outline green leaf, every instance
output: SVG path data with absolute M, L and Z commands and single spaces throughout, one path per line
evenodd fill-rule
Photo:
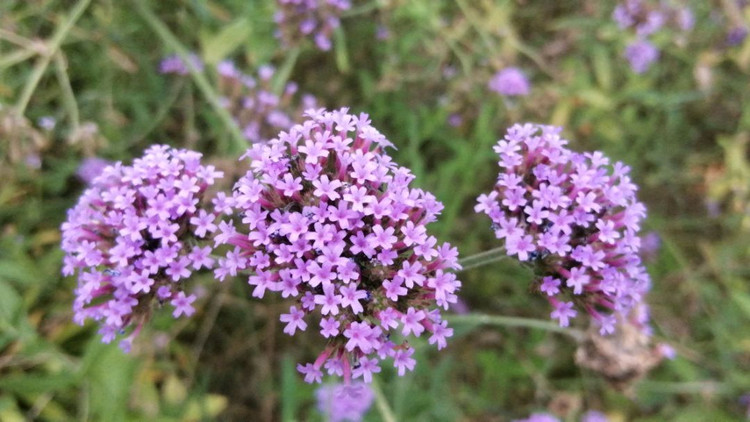
M 203 54 L 204 61 L 208 64 L 215 65 L 228 56 L 234 50 L 247 41 L 252 31 L 252 28 L 248 19 L 244 18 L 240 18 L 225 27 L 215 35 L 205 35 L 202 40 Z

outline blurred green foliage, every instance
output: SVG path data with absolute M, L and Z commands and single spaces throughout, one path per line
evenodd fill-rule
M 276 320 L 283 302 L 250 300 L 244 283 L 218 285 L 208 276 L 194 282 L 205 286 L 198 314 L 191 320 L 173 322 L 168 314 L 157 318 L 129 356 L 113 345 L 102 345 L 92 324 L 81 327 L 71 323 L 74 279 L 60 277 L 59 225 L 84 187 L 74 174 L 83 157 L 128 161 L 154 141 L 197 149 L 216 162 L 235 163 L 233 132 L 217 111 L 215 93 L 192 81 L 158 74 L 159 59 L 180 49 L 194 51 L 209 65 L 230 57 L 249 71 L 269 62 L 279 67 L 277 88 L 288 78 L 329 106 L 369 112 L 374 124 L 397 146 L 394 157 L 417 175 L 417 185 L 433 192 L 446 208 L 433 230 L 467 256 L 496 246 L 486 221 L 473 213 L 474 197 L 490 188 L 497 170 L 491 146 L 514 121 L 533 121 L 562 125 L 575 150 L 599 149 L 631 166 L 650 212 L 646 230 L 658 232 L 663 246 L 648 266 L 655 284 L 649 300 L 657 338 L 676 347 L 678 359 L 665 362 L 626 395 L 573 363 L 575 345 L 569 338 L 538 330 L 456 325 L 456 336 L 440 354 L 417 343 L 417 372 L 402 378 L 386 367 L 378 381 L 397 420 L 511 420 L 545 408 L 571 421 L 585 409 L 601 409 L 614 420 L 672 421 L 741 420 L 748 408 L 738 398 L 750 390 L 750 89 L 750 41 L 730 48 L 724 41 L 729 26 L 750 21 L 747 9 L 740 16 L 723 9 L 732 1 L 690 1 L 697 23 L 689 34 L 664 34 L 655 40 L 662 52 L 660 60 L 644 75 L 633 74 L 621 53 L 628 38 L 610 18 L 614 1 L 540 2 L 501 0 L 356 0 L 327 54 L 305 44 L 293 52 L 282 50 L 273 36 L 274 2 L 257 0 L 78 0 L 4 0 L 0 10 L 0 420 L 319 420 L 313 405 L 313 387 L 302 383 L 293 362 L 311 358 L 315 339 L 284 337 Z M 471 312 L 546 318 L 549 310 L 544 300 L 528 295 L 529 273 L 508 261 L 462 272 L 462 297 Z M 533 82 L 532 95 L 511 101 L 488 91 L 486 83 L 494 72 L 510 64 L 522 68 Z M 50 131 L 36 126 L 40 117 L 53 116 L 58 125 Z M 159 24 L 173 34 L 179 45 L 156 30 Z M 367 420 L 382 418 L 374 408 Z M 461 119 L 456 127 L 448 123 L 451 116 Z

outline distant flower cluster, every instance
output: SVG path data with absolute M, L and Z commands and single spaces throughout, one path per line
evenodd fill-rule
M 391 143 L 371 125 L 367 115 L 351 116 L 346 108 L 336 111 L 308 110 L 307 120 L 265 144 L 256 144 L 247 151 L 251 169 L 235 186 L 231 200 L 234 210 L 243 216 L 238 230 L 233 223 L 221 222 L 216 243 L 234 246 L 219 261 L 215 274 L 219 280 L 246 270 L 251 273 L 248 280 L 254 288 L 252 295 L 261 298 L 270 290 L 296 302 L 280 318 L 285 325 L 284 332 L 291 335 L 304 330 L 314 321 L 321 336 L 327 339 L 327 345 L 315 362 L 297 366 L 307 382 L 320 382 L 324 370 L 329 374 L 343 376 L 346 382 L 353 378 L 370 382 L 374 373 L 380 372 L 380 360 L 391 358 L 400 375 L 415 368 L 414 349 L 398 337 L 429 335 L 428 342 L 442 349 L 453 332 L 441 318 L 439 307 L 445 309 L 455 302 L 460 283 L 449 270 L 459 268 L 456 249 L 447 244 L 438 245 L 435 237 L 428 235 L 426 225 L 434 220 L 443 207 L 431 194 L 408 186 L 414 177 L 408 169 L 396 165 L 384 151 Z
M 360 422 L 369 409 L 374 399 L 374 394 L 369 385 L 361 382 L 353 382 L 349 384 L 332 384 L 320 386 L 316 392 L 317 406 L 320 412 L 325 416 L 325 420 L 332 422 L 341 422 L 345 421 L 354 422 Z
M 639 258 L 640 238 L 636 235 L 647 210 L 635 197 L 637 188 L 630 180 L 628 167 L 619 162 L 611 166 L 608 158 L 599 152 L 581 154 L 564 148 L 568 141 L 560 137 L 561 128 L 526 123 L 512 126 L 494 148 L 499 157 L 500 172 L 493 192 L 479 196 L 475 211 L 487 214 L 492 220 L 496 237 L 503 240 L 507 254 L 532 265 L 540 276 L 536 283 L 537 288 L 546 295 L 553 309 L 551 317 L 565 327 L 581 308 L 593 317 L 603 334 L 614 332 L 617 321 L 616 314 L 627 315 L 644 297 L 650 286 L 650 280 Z
M 293 82 L 287 83 L 281 96 L 274 94 L 271 88 L 271 81 L 276 70 L 269 65 L 259 67 L 257 78 L 242 72 L 230 61 L 223 61 L 217 65 L 216 69 L 219 76 L 218 90 L 222 97 L 223 104 L 236 121 L 246 139 L 252 143 L 264 142 L 276 136 L 280 131 L 289 129 L 295 122 L 294 116 L 301 116 L 303 110 L 317 107 L 317 100 L 311 95 L 304 95 L 299 99 L 295 97 L 298 89 L 297 84 Z M 162 72 L 184 75 L 188 73 L 185 65 L 178 56 L 169 56 L 162 61 L 160 68 Z M 200 64 L 200 60 L 195 56 L 196 63 Z M 196 67 L 202 68 L 202 64 Z
M 527 419 L 522 419 L 514 420 L 514 422 L 560 422 L 562 420 L 553 415 L 545 412 L 539 412 L 531 415 Z M 581 415 L 580 422 L 608 422 L 609 420 L 606 415 L 598 411 L 592 411 L 588 411 Z
M 214 207 L 204 199 L 206 191 L 222 173 L 209 166 L 200 165 L 201 153 L 175 149 L 161 144 L 149 148 L 142 158 L 136 159 L 131 167 L 118 163 L 106 168 L 95 178 L 74 207 L 68 211 L 67 221 L 62 225 L 62 248 L 65 253 L 63 275 L 78 275 L 78 285 L 75 291 L 74 319 L 79 325 L 89 318 L 100 322 L 103 342 L 109 342 L 130 327 L 136 327 L 121 345 L 126 351 L 149 317 L 154 300 L 172 305 L 174 318 L 194 314 L 195 295 L 185 293 L 184 284 L 193 271 L 213 267 L 214 261 L 210 256 L 212 249 L 211 245 L 201 246 L 201 241 L 216 230 Z
M 636 39 L 626 47 L 624 55 L 629 62 L 633 71 L 637 73 L 644 73 L 659 57 L 659 49 L 649 41 L 648 37 L 656 33 L 666 26 L 671 26 L 683 32 L 691 31 L 695 22 L 693 13 L 689 7 L 675 8 L 664 2 L 652 4 L 639 0 L 625 0 L 615 7 L 612 17 L 621 29 L 628 29 L 634 32 Z
M 91 185 L 96 178 L 101 175 L 104 169 L 112 164 L 111 162 L 97 157 L 85 158 L 76 172 L 76 176 L 87 185 Z
M 524 96 L 529 94 L 530 90 L 530 83 L 522 71 L 515 67 L 509 67 L 497 72 L 491 79 L 488 85 L 489 89 L 496 92 L 501 95 L 508 96 Z
M 274 17 L 277 26 L 276 35 L 286 47 L 296 45 L 304 38 L 312 38 L 315 44 L 320 50 L 327 51 L 332 48 L 331 37 L 334 30 L 340 26 L 340 16 L 342 12 L 349 9 L 351 5 L 349 0 L 276 0 L 277 11 Z

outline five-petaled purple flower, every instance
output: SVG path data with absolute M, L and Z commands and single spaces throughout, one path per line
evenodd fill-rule
M 88 317 L 101 322 L 102 341 L 109 342 L 130 327 L 135 327 L 121 345 L 126 351 L 149 317 L 154 300 L 174 306 L 173 317 L 193 315 L 196 295 L 184 293 L 184 282 L 193 271 L 213 267 L 214 261 L 210 256 L 211 246 L 201 246 L 202 240 L 218 228 L 213 222 L 217 215 L 204 197 L 206 191 L 222 173 L 200 163 L 201 153 L 161 145 L 153 145 L 129 167 L 118 163 L 107 167 L 95 178 L 74 207 L 68 211 L 67 221 L 62 225 L 62 248 L 65 253 L 63 271 L 65 275 L 78 274 L 78 285 L 75 291 L 74 320 L 81 325 Z
M 611 333 L 617 321 L 615 314 L 630 315 L 633 308 L 642 301 L 650 286 L 650 281 L 639 256 L 641 241 L 637 234 L 647 209 L 635 197 L 637 188 L 630 179 L 628 167 L 619 162 L 612 164 L 601 152 L 578 153 L 565 148 L 568 141 L 560 137 L 561 128 L 526 123 L 512 126 L 494 148 L 499 156 L 500 173 L 493 191 L 479 196 L 475 211 L 487 214 L 492 220 L 492 226 L 497 238 L 504 240 L 506 253 L 532 265 L 539 276 L 535 283 L 554 308 L 550 316 L 564 326 L 582 310 L 590 314 L 599 325 L 601 334 Z
M 449 270 L 459 269 L 456 249 L 447 244 L 436 246 L 436 238 L 427 234 L 425 226 L 434 220 L 443 207 L 431 194 L 408 186 L 414 177 L 408 169 L 398 166 L 383 150 L 392 144 L 371 125 L 367 114 L 353 115 L 343 108 L 337 111 L 313 110 L 306 112 L 307 120 L 267 143 L 253 145 L 245 155 L 250 161 L 250 171 L 235 184 L 232 201 L 241 221 L 236 228 L 223 222 L 216 242 L 234 247 L 219 262 L 215 273 L 218 279 L 244 271 L 250 273 L 248 281 L 254 287 L 253 296 L 262 298 L 266 291 L 278 292 L 295 302 L 281 318 L 287 334 L 306 330 L 304 317 L 321 328 L 314 330 L 327 339 L 327 345 L 315 362 L 297 366 L 308 382 L 321 381 L 323 367 L 330 374 L 341 375 L 348 382 L 354 377 L 369 382 L 383 359 L 391 358 L 401 373 L 414 367 L 410 346 L 403 337 L 429 335 L 429 343 L 443 349 L 452 332 L 441 318 L 439 307 L 445 309 L 455 302 L 460 283 Z

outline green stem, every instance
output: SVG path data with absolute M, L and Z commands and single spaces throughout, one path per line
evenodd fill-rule
M 380 386 L 376 379 L 372 379 L 371 387 L 375 395 L 375 399 L 378 410 L 383 421 L 388 422 L 396 422 L 396 419 L 392 410 L 390 407 Z
M 176 52 L 186 66 L 192 78 L 195 82 L 199 89 L 217 114 L 224 125 L 230 133 L 233 143 L 234 150 L 230 152 L 236 153 L 245 151 L 249 146 L 240 129 L 237 124 L 229 113 L 222 105 L 218 96 L 209 83 L 204 74 L 195 67 L 190 58 L 188 49 L 179 41 L 156 15 L 145 4 L 142 0 L 133 0 L 136 7 L 137 11 L 150 27 L 161 39 L 166 44 Z
M 62 89 L 62 96 L 63 104 L 67 111 L 72 126 L 71 130 L 72 134 L 78 131 L 80 124 L 79 111 L 74 93 L 67 73 L 66 64 L 62 54 L 59 53 L 55 55 L 55 68 L 59 84 Z
M 285 61 L 279 69 L 273 82 L 272 90 L 277 96 L 282 96 L 284 91 L 285 86 L 288 81 L 292 71 L 300 54 L 300 47 L 295 47 L 289 51 L 286 55 Z
M 551 321 L 528 318 L 479 314 L 468 314 L 466 315 L 447 315 L 445 318 L 448 322 L 453 323 L 479 325 L 486 325 L 512 327 L 521 327 L 538 329 L 555 332 L 567 335 L 577 340 L 582 340 L 584 336 L 583 332 L 577 329 L 562 327 Z
M 26 83 L 16 106 L 16 110 L 19 116 L 23 116 L 33 93 L 41 79 L 51 60 L 57 52 L 62 42 L 77 21 L 81 16 L 88 6 L 91 0 L 79 0 L 79 2 L 75 5 L 67 19 L 60 25 L 50 41 L 47 43 L 45 51 L 38 60 L 34 67 L 30 76 Z
M 463 267 L 461 271 L 465 271 L 469 269 L 475 268 L 495 262 L 507 258 L 506 252 L 504 246 L 501 246 L 496 248 L 473 255 L 459 260 L 459 264 Z

